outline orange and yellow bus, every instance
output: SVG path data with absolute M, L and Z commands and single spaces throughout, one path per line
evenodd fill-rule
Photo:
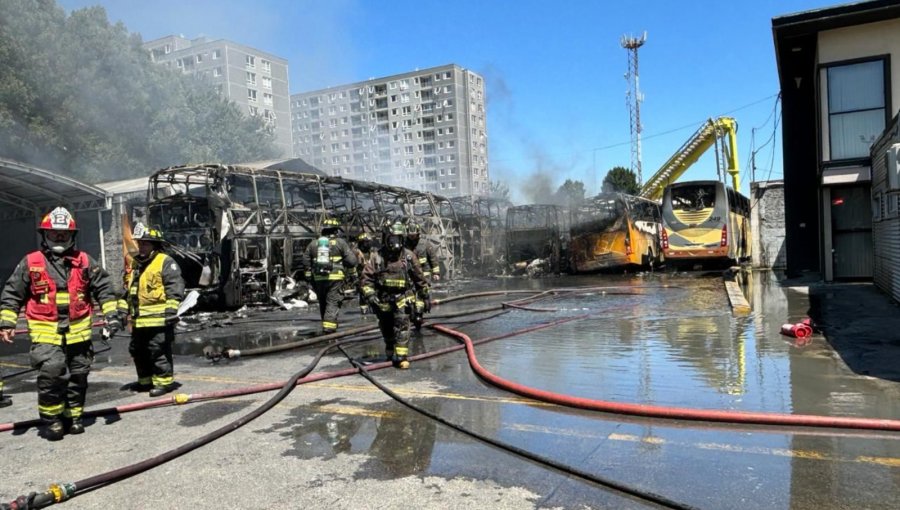
M 662 263 L 662 253 L 658 243 L 661 226 L 661 214 L 659 206 L 655 201 L 620 193 L 602 193 L 584 202 L 582 206 L 573 211 L 571 222 L 571 241 L 570 245 L 571 263 L 574 272 L 588 272 L 618 268 L 652 268 Z
M 660 240 L 667 263 L 673 265 L 683 265 L 699 263 L 738 263 L 750 257 L 751 242 L 750 231 L 750 203 L 748 198 L 721 182 L 711 180 L 680 182 L 668 185 L 664 190 L 662 208 L 663 227 Z

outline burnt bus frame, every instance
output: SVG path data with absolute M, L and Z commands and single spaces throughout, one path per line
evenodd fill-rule
M 336 216 L 349 236 L 366 231 L 378 237 L 384 224 L 400 217 L 414 217 L 422 227 L 422 240 L 438 248 L 445 275 L 452 278 L 460 273 L 462 243 L 458 223 L 452 205 L 448 199 L 425 192 L 367 182 L 274 169 L 259 169 L 237 165 L 204 164 L 171 167 L 156 171 L 149 179 L 147 199 L 149 224 L 161 229 L 173 248 L 173 254 L 185 267 L 186 286 L 203 291 L 208 300 L 229 308 L 269 302 L 278 278 L 293 275 L 297 268 L 297 262 L 307 244 L 318 236 L 323 220 L 328 216 Z M 193 218 L 166 218 L 166 210 L 204 201 L 208 208 L 208 220 L 204 226 Z M 210 269 L 210 284 L 202 288 L 199 279 L 203 265 Z M 260 187 L 265 184 L 268 194 L 274 185 L 276 193 L 261 204 Z M 191 195 L 192 187 L 202 187 L 206 197 Z M 239 190 L 245 200 L 237 200 Z M 242 187 L 235 189 L 242 179 Z

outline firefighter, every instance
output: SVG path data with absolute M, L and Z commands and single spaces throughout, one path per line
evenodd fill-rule
M 436 250 L 430 244 L 420 242 L 421 228 L 414 222 L 410 221 L 407 226 L 407 233 L 405 242 L 406 248 L 414 253 L 426 279 L 435 282 L 440 281 L 440 266 Z M 430 300 L 420 294 L 417 294 L 412 319 L 414 325 L 417 329 L 421 328 L 424 321 L 424 314 L 430 312 L 431 308 L 431 304 Z
M 356 239 L 356 247 L 355 252 L 357 259 L 357 266 L 358 274 L 361 274 L 366 264 L 373 254 L 372 238 L 369 233 L 363 232 L 358 235 Z M 366 299 L 362 292 L 362 286 L 360 280 L 357 286 L 360 313 L 364 315 L 368 314 L 369 308 Z
M 129 313 L 132 329 L 129 352 L 133 358 L 138 380 L 130 385 L 133 391 L 148 391 L 151 397 L 161 396 L 179 386 L 174 380 L 172 348 L 174 340 L 178 306 L 184 297 L 185 286 L 180 267 L 175 260 L 163 251 L 163 235 L 158 229 L 149 228 L 141 223 L 136 223 L 132 237 L 138 243 L 138 253 L 133 257 L 130 271 L 125 275 L 126 291 L 125 300 L 119 302 L 119 308 Z
M 339 236 L 340 225 L 337 219 L 329 217 L 323 221 L 320 237 L 310 242 L 300 262 L 300 267 L 304 279 L 311 284 L 318 297 L 322 329 L 321 334 L 335 333 L 338 327 L 338 315 L 344 299 L 345 281 L 355 283 L 357 276 L 357 257 L 346 240 Z
M 37 369 L 38 411 L 44 427 L 44 436 L 50 440 L 61 440 L 67 428 L 70 434 L 84 433 L 82 415 L 94 351 L 91 341 L 92 329 L 92 298 L 98 302 L 112 334 L 122 328 L 116 307 L 116 298 L 110 278 L 103 268 L 88 253 L 75 249 L 75 239 L 78 231 L 73 215 L 63 207 L 58 207 L 42 218 L 39 228 L 42 237 L 41 250 L 29 253 L 16 267 L 0 295 L 0 341 L 12 343 L 19 310 L 24 304 L 29 336 L 32 343 L 30 354 L 32 368 Z
M 405 230 L 401 223 L 395 223 L 384 231 L 382 246 L 367 262 L 361 278 L 362 290 L 365 297 L 378 318 L 379 326 L 385 342 L 387 356 L 398 369 L 409 369 L 409 313 L 417 291 L 428 297 L 428 284 L 414 254 L 404 247 Z

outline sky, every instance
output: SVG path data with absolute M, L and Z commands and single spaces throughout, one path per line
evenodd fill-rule
M 636 1 L 576 0 L 391 0 L 295 0 L 217 1 L 63 0 L 59 3 L 68 11 L 94 5 L 104 6 L 111 22 L 120 22 L 147 41 L 172 34 L 228 39 L 288 59 L 291 94 L 453 63 L 485 77 L 490 179 L 508 183 L 515 203 L 538 201 L 537 190 L 555 188 L 567 179 L 583 181 L 589 196 L 598 192 L 606 171 L 615 166 L 631 167 L 630 126 L 626 98 L 627 51 L 620 44 L 622 36 L 648 36 L 638 53 L 643 133 L 642 162 L 644 181 L 655 173 L 708 118 L 726 115 L 737 119 L 742 193 L 749 194 L 749 181 L 782 179 L 779 89 L 771 25 L 771 18 L 843 3 L 825 0 Z M 717 179 L 714 151 L 710 150 L 681 179 Z

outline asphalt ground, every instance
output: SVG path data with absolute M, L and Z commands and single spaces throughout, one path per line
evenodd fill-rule
M 211 444 L 131 478 L 82 494 L 63 504 L 69 508 L 473 508 L 655 508 L 659 507 L 485 444 L 405 408 L 357 374 L 301 385 L 269 412 Z M 461 351 L 415 363 L 409 371 L 379 370 L 372 375 L 406 399 L 460 426 L 598 476 L 699 508 L 895 508 L 900 452 L 896 434 L 722 426 L 704 427 L 682 422 L 621 417 L 539 403 L 498 390 L 473 375 Z M 832 410 L 898 419 L 895 357 L 900 351 L 900 318 L 895 305 L 869 285 L 833 286 L 756 278 L 752 298 L 761 338 L 776 345 L 791 361 L 780 373 L 788 384 L 761 387 L 759 401 L 765 401 L 766 388 L 785 388 L 800 396 L 787 399 L 792 406 L 823 405 L 814 401 L 832 399 Z M 0 502 L 52 484 L 77 481 L 149 458 L 194 440 L 252 411 L 275 393 L 270 392 L 86 419 L 87 433 L 48 443 L 34 427 L 0 434 Z M 239 345 L 244 349 L 299 339 L 315 327 L 316 312 L 276 312 L 203 317 L 204 330 L 195 318 L 186 320 L 179 336 L 176 378 L 183 386 L 177 391 L 194 394 L 285 381 L 313 359 L 314 348 L 212 364 L 200 354 L 204 345 Z M 151 400 L 122 388 L 135 379 L 124 338 L 116 337 L 110 351 L 97 355 L 88 397 L 88 410 Z M 560 373 L 540 374 L 559 365 L 548 358 L 555 350 L 538 350 L 531 361 L 521 344 L 499 341 L 483 349 L 492 369 L 527 382 L 530 369 L 548 386 L 580 386 L 583 369 L 567 365 Z M 629 278 L 599 276 L 594 278 L 467 282 L 451 287 L 454 293 L 511 287 L 540 289 L 578 284 L 681 285 L 688 294 L 715 295 L 715 280 L 656 276 Z M 0 423 L 36 418 L 34 376 L 26 375 L 6 381 L 15 405 L 0 410 Z M 548 321 L 546 314 L 511 314 L 460 327 L 477 337 Z M 771 332 L 775 325 L 810 315 L 822 329 L 808 345 L 795 345 Z M 413 340 L 414 353 L 455 345 L 455 341 L 426 330 Z M 26 346 L 19 345 L 0 360 L 4 374 L 27 368 Z M 342 354 L 328 354 L 316 368 L 316 373 L 350 368 Z M 607 367 L 605 374 L 595 374 L 602 387 L 615 387 L 615 379 L 630 377 L 628 368 Z M 381 346 L 378 340 L 349 347 L 350 355 L 361 359 Z M 436 307 L 435 313 L 500 302 L 493 298 Z M 342 327 L 376 323 L 356 314 L 351 303 Z M 821 373 L 826 365 L 825 377 L 815 379 L 815 391 L 804 389 L 805 370 Z M 730 405 L 759 406 L 748 394 Z M 717 318 L 723 316 L 724 289 L 721 303 L 709 303 Z M 691 395 L 657 395 L 690 403 Z M 648 306 L 666 308 L 657 294 Z M 550 333 L 541 342 L 552 346 Z

